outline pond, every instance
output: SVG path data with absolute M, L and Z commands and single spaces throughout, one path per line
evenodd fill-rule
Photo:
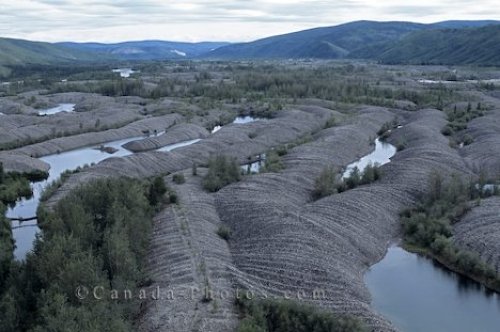
M 120 68 L 116 69 L 113 69 L 112 72 L 115 73 L 119 73 L 120 75 L 120 77 L 127 78 L 131 76 L 132 74 L 136 72 L 130 68 Z
M 397 150 L 394 146 L 388 143 L 384 142 L 382 142 L 378 137 L 375 141 L 375 148 L 373 152 L 348 165 L 341 178 L 345 178 L 349 176 L 354 168 L 357 167 L 361 171 L 363 171 L 367 165 L 371 164 L 374 165 L 376 164 L 380 166 L 390 162 L 390 158 L 396 154 Z
M 235 124 L 244 124 L 253 122 L 259 120 L 259 118 L 255 118 L 255 117 L 247 115 L 248 116 L 239 116 L 232 122 Z
M 75 104 L 72 104 L 66 103 L 64 104 L 60 104 L 56 107 L 50 109 L 42 110 L 38 111 L 38 115 L 43 116 L 49 115 L 53 115 L 62 112 L 73 112 L 75 107 Z
M 365 276 L 365 281 L 372 297 L 372 307 L 387 318 L 399 329 L 406 332 L 426 332 L 431 331 L 448 332 L 495 332 L 500 331 L 500 297 L 496 294 L 488 291 L 480 285 L 444 268 L 430 259 L 416 254 L 410 253 L 399 247 L 391 247 L 382 261 L 372 266 Z
M 261 120 L 261 118 L 256 118 L 252 116 L 239 116 L 235 118 L 235 120 L 231 123 L 236 124 L 245 124 L 257 121 L 257 120 Z M 211 132 L 212 134 L 218 132 L 224 126 L 220 125 L 216 125 L 212 130 Z

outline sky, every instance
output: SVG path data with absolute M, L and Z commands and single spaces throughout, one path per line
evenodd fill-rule
M 200 41 L 249 41 L 268 36 L 322 26 L 330 26 L 357 20 L 369 20 L 386 21 L 391 20 L 421 22 L 426 23 L 455 19 L 500 19 L 500 7 L 497 0 L 301 0 L 235 0 L 229 1 L 205 0 L 0 0 L 0 36 L 52 42 L 63 41 L 79 41 L 116 42 L 130 40 L 152 39 L 195 42 Z

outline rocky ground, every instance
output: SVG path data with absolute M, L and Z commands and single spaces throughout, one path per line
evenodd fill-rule
M 454 242 L 462 248 L 467 249 L 479 254 L 481 258 L 498 272 L 500 272 L 500 212 L 500 200 L 497 196 L 481 200 L 479 207 L 475 207 L 456 224 L 454 226 Z

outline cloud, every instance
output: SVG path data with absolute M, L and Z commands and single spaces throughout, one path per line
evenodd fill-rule
M 101 41 L 105 42 L 140 39 L 191 40 L 189 41 L 214 40 L 245 41 L 276 34 L 320 26 L 329 26 L 355 20 L 409 20 L 423 22 L 430 22 L 453 19 L 500 19 L 500 9 L 494 0 L 480 0 L 473 2 L 466 0 L 410 0 L 403 2 L 396 0 L 258 0 L 251 1 L 243 0 L 222 1 L 218 0 L 135 0 L 17 0 L 3 2 L 0 6 L 0 35 L 6 37 L 53 41 L 67 40 L 84 41 Z

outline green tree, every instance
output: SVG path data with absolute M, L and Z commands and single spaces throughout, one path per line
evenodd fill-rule
M 314 200 L 316 200 L 333 194 L 336 192 L 335 179 L 336 174 L 332 167 L 325 167 L 320 174 L 318 178 L 316 178 L 312 195 Z
M 3 184 L 5 176 L 3 163 L 1 161 L 0 163 L 0 184 Z
M 218 155 L 218 156 L 211 158 L 208 163 L 208 171 L 206 175 L 203 180 L 203 187 L 207 190 L 211 192 L 215 192 L 221 189 L 225 186 L 231 183 L 239 181 L 241 178 L 241 172 L 239 166 L 234 158 L 230 158 L 223 155 Z
M 152 206 L 156 206 L 161 203 L 163 197 L 166 193 L 168 191 L 166 186 L 162 177 L 157 177 L 152 181 L 154 182 L 150 185 L 149 192 L 149 201 Z

